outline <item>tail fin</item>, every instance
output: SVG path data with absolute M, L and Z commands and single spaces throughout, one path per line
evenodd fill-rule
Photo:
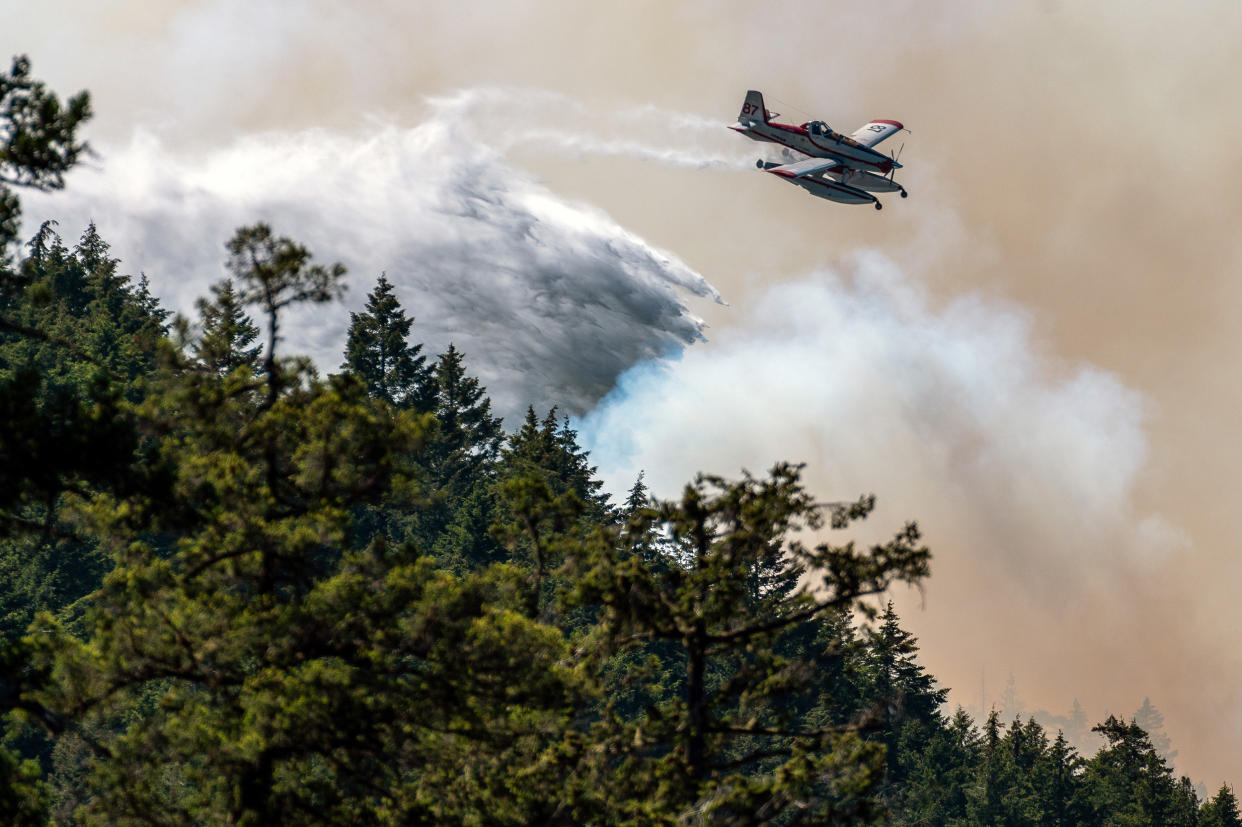
M 764 105 L 762 94 L 758 91 L 751 90 L 747 93 L 738 118 L 740 123 L 745 124 L 754 121 L 768 122 L 769 114 Z

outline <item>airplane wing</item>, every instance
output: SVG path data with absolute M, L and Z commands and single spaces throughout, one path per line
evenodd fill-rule
M 782 175 L 786 177 L 805 177 L 826 171 L 840 165 L 838 161 L 821 158 L 809 158 L 796 162 L 767 168 L 767 171 Z
M 873 147 L 905 127 L 899 122 L 892 120 L 877 119 L 871 121 L 849 136 L 866 147 Z

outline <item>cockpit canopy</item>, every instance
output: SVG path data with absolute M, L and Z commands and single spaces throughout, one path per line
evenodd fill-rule
M 824 121 L 815 121 L 807 123 L 806 127 L 810 133 L 810 134 L 820 136 L 828 136 L 832 134 L 831 128 Z

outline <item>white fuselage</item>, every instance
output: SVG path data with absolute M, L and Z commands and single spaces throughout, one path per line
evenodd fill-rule
M 851 138 L 830 130 L 825 134 L 813 134 L 804 126 L 796 126 L 755 119 L 748 122 L 740 122 L 730 128 L 754 140 L 775 143 L 811 157 L 832 159 L 851 169 L 884 175 L 894 168 L 895 162 L 888 156 L 862 145 Z

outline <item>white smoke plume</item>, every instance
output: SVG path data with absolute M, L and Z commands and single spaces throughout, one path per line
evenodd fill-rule
M 249 136 L 195 158 L 175 153 L 150 134 L 138 133 L 126 147 L 104 148 L 97 168 L 76 173 L 67 192 L 25 199 L 28 230 L 46 217 L 57 217 L 69 241 L 92 219 L 130 272 L 145 271 L 165 305 L 187 313 L 212 282 L 224 277 L 224 243 L 236 227 L 262 220 L 308 246 L 320 261 L 342 260 L 350 270 L 347 305 L 358 309 L 381 271 L 386 272 L 408 312 L 418 319 L 411 335 L 435 354 L 454 342 L 486 385 L 499 411 L 510 417 L 529 404 L 583 412 L 612 387 L 617 375 L 637 362 L 673 352 L 702 338 L 703 324 L 683 303 L 683 292 L 719 301 L 717 290 L 672 254 L 652 247 L 591 206 L 568 202 L 510 164 L 485 138 L 493 134 L 497 144 L 523 125 L 517 113 L 557 111 L 539 93 L 464 93 L 434 104 L 432 118 L 411 129 L 376 123 L 365 137 L 317 131 Z M 285 352 L 309 352 L 323 370 L 335 370 L 341 361 L 348 315 L 342 307 L 290 313 Z M 510 108 L 475 109 L 489 100 L 504 101 Z
M 654 489 L 667 497 L 699 468 L 729 473 L 743 466 L 759 472 L 778 459 L 805 459 L 815 490 L 834 497 L 878 490 L 889 514 L 912 510 L 934 531 L 950 526 L 967 536 L 991 538 L 969 552 L 1020 559 L 1036 553 L 1046 565 L 1054 557 L 1074 567 L 1042 565 L 1032 587 L 1054 591 L 1084 587 L 1082 560 L 1096 573 L 1121 560 L 1158 566 L 1178 547 L 1180 534 L 1157 516 L 1136 515 L 1131 504 L 1136 481 L 1146 462 L 1145 400 L 1107 371 L 1056 361 L 1033 341 L 1027 316 L 1016 306 L 967 294 L 939 310 L 889 259 L 869 251 L 857 256 L 847 277 L 827 272 L 768 289 L 735 326 L 719 330 L 713 346 L 632 368 L 580 428 L 618 492 L 644 469 Z
M 555 92 L 492 87 L 467 89 L 431 101 L 438 113 L 459 123 L 471 138 L 492 144 L 507 154 L 515 151 L 577 159 L 594 156 L 623 158 L 689 169 L 751 170 L 756 154 L 754 146 L 724 129 L 727 119 L 714 120 L 690 113 L 670 111 L 649 105 L 627 108 L 593 107 Z

